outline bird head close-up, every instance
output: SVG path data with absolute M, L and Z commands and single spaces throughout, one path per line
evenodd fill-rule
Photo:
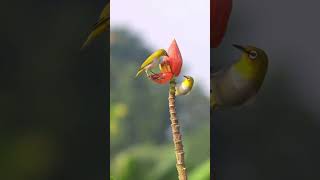
M 253 46 L 245 46 L 233 44 L 234 47 L 238 49 L 242 52 L 242 54 L 239 60 L 235 65 L 234 67 L 235 67 L 237 71 L 241 72 L 241 74 L 245 76 L 249 79 L 263 79 L 266 73 L 268 65 L 268 57 L 264 50 L 258 48 Z
M 188 76 L 184 75 L 184 79 L 185 78 L 183 82 L 187 87 L 192 87 L 194 82 L 194 79 L 190 76 Z

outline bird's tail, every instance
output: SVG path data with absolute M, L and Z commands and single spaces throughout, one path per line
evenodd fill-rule
M 96 23 L 93 27 L 90 33 L 85 42 L 82 46 L 81 49 L 83 49 L 87 46 L 95 39 L 101 34 L 106 31 L 108 30 L 109 26 L 110 20 L 105 18 L 106 19 L 103 19 Z
M 145 70 L 143 69 L 139 69 L 135 77 L 136 78 Z
M 217 106 L 217 104 L 216 99 L 212 91 L 210 93 L 210 106 L 213 112 L 216 108 Z

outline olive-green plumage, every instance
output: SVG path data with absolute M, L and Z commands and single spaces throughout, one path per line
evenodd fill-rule
M 175 90 L 175 96 L 186 95 L 188 95 L 191 91 L 194 83 L 194 79 L 190 76 L 184 76 L 185 78 L 181 83 L 177 84 L 176 84 L 175 88 L 176 92 Z
M 159 65 L 160 61 L 160 58 L 163 56 L 168 56 L 167 51 L 163 49 L 160 49 L 156 51 L 149 56 L 143 63 L 138 70 L 137 75 L 136 73 L 136 77 L 144 71 L 148 74 L 148 70 L 150 70 L 154 68 Z
M 108 3 L 104 8 L 101 13 L 99 18 L 98 22 L 94 24 L 90 33 L 85 42 L 82 46 L 82 49 L 88 45 L 96 38 L 101 34 L 106 31 L 109 30 L 110 26 L 110 3 Z
M 243 52 L 240 58 L 234 63 L 230 66 L 215 73 L 211 75 L 211 87 L 210 104 L 212 109 L 216 109 L 217 107 L 238 106 L 243 105 L 251 99 L 255 97 L 259 90 L 263 82 L 265 75 L 267 71 L 268 63 L 268 58 L 265 52 L 258 48 L 251 46 L 245 46 L 233 45 L 239 49 Z

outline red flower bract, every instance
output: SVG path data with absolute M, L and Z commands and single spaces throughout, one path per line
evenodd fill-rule
M 164 57 L 162 63 L 159 65 L 160 69 L 160 73 L 154 74 L 150 76 L 150 79 L 159 84 L 164 84 L 170 81 L 173 77 L 176 77 L 180 75 L 182 64 L 182 57 L 180 51 L 176 42 L 176 40 L 173 40 L 168 50 L 168 57 Z
M 170 81 L 173 77 L 173 73 L 169 72 L 166 72 L 162 73 L 154 74 L 150 76 L 151 80 L 152 80 L 157 83 L 160 84 L 165 84 Z
M 210 27 L 211 31 L 210 44 L 211 47 L 215 48 L 219 46 L 224 36 L 225 32 L 226 31 L 229 18 L 232 8 L 232 0 L 211 0 L 211 9 L 210 14 L 211 18 Z
M 175 39 L 174 39 L 170 46 L 168 50 L 168 53 L 169 57 L 164 57 L 164 62 L 167 61 L 171 64 L 170 65 L 172 72 L 176 77 L 179 76 L 181 70 L 182 64 L 182 59 L 181 54 Z

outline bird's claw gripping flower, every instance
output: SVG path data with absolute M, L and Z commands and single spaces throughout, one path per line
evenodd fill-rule
M 158 74 L 153 74 L 149 76 L 150 79 L 158 83 L 162 84 L 166 82 L 168 78 L 169 79 L 170 78 L 171 80 L 172 76 L 172 73 L 156 73 Z
M 160 72 L 155 74 L 150 75 L 149 78 L 156 83 L 161 84 L 165 84 L 169 82 L 172 78 L 179 76 L 181 69 L 183 60 L 182 62 L 182 59 L 181 54 L 177 44 L 176 40 L 173 40 L 168 50 L 168 56 L 165 56 L 163 60 L 159 65 Z

